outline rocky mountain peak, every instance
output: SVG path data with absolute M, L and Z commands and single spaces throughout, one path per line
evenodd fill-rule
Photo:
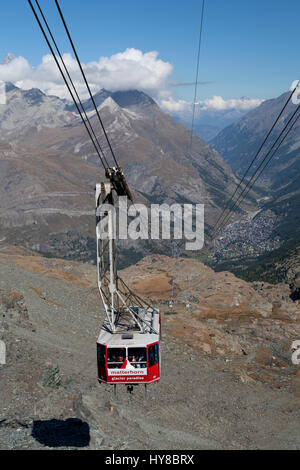
M 1 65 L 5 65 L 9 63 L 15 59 L 16 58 L 12 53 L 8 52 L 5 57 L 1 64 Z
M 143 106 L 156 106 L 155 101 L 149 96 L 143 92 L 138 90 L 129 90 L 125 91 L 118 91 L 111 93 L 114 100 L 120 107 Z
M 43 101 L 45 96 L 46 96 L 40 89 L 36 88 L 31 88 L 33 89 L 27 90 L 24 92 L 24 96 L 29 105 L 37 105 Z
M 109 112 L 111 113 L 115 113 L 119 108 L 118 104 L 117 104 L 111 96 L 108 96 L 102 103 L 99 108 L 100 109 L 108 108 Z
M 105 89 L 102 89 L 94 95 L 94 100 L 97 106 L 101 106 L 104 101 L 110 97 L 120 108 L 140 107 L 157 106 L 154 100 L 144 92 L 137 90 L 125 90 L 112 92 Z M 93 108 L 93 103 L 89 98 L 84 104 L 86 111 L 91 111 Z M 72 104 L 69 108 L 75 111 Z
M 7 82 L 5 83 L 6 93 L 12 92 L 10 91 L 18 90 L 18 89 L 14 84 L 10 82 Z

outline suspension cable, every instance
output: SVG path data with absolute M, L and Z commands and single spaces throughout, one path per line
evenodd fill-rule
M 298 105 L 296 109 L 288 121 L 271 147 L 268 151 L 252 176 L 234 204 L 230 209 L 229 214 L 225 217 L 223 221 L 219 227 L 219 229 L 225 225 L 230 218 L 232 214 L 231 212 L 237 204 L 240 206 L 244 199 L 245 199 L 246 195 L 240 200 L 243 195 L 261 168 L 263 164 L 272 151 L 291 122 L 300 109 L 300 105 Z M 261 174 L 264 169 L 268 164 L 274 156 L 277 151 L 293 127 L 297 120 L 300 115 L 300 113 L 287 133 L 281 141 L 257 177 L 249 189 L 246 194 L 247 194 L 253 186 L 255 182 Z
M 39 10 L 45 24 L 59 56 L 72 87 L 75 94 L 79 103 L 86 120 L 88 123 L 91 131 L 95 140 L 96 141 L 106 165 L 109 167 L 109 165 L 104 154 L 103 150 L 95 133 L 91 123 L 88 117 L 84 107 L 80 98 L 77 91 L 73 81 L 67 68 L 54 37 L 47 21 L 39 4 L 38 0 L 35 0 L 37 6 Z
M 271 156 L 265 164 L 263 168 L 261 170 L 259 174 L 258 174 L 250 187 L 251 188 L 248 188 L 247 192 L 244 197 L 246 197 L 248 193 L 251 189 L 252 187 L 259 178 L 266 167 L 270 162 L 281 145 L 292 129 L 299 118 L 300 116 L 300 114 L 299 113 L 294 122 L 288 131 L 279 144 Z
M 199 38 L 198 53 L 197 57 L 196 76 L 195 82 L 194 99 L 193 103 L 192 120 L 191 130 L 190 141 L 190 152 L 192 148 L 193 132 L 194 128 L 195 110 L 197 95 L 198 80 L 199 72 L 200 56 L 201 50 L 202 38 L 203 22 L 204 14 L 205 0 L 203 0 L 202 3 L 202 9 L 201 16 L 200 29 Z
M 68 28 L 62 12 L 58 2 L 58 0 L 54 0 L 56 5 L 63 24 L 71 45 L 77 61 L 79 67 L 89 93 L 91 99 L 95 109 L 98 119 L 103 131 L 106 140 L 116 165 L 119 168 L 115 155 L 110 142 L 103 123 L 101 118 L 89 85 L 84 72 L 80 61 L 75 47 L 73 42 Z
M 298 87 L 300 83 L 300 79 L 295 87 L 291 92 L 283 107 L 281 111 L 274 122 L 271 128 L 264 139 L 257 152 L 249 165 L 242 178 L 238 184 L 234 192 L 228 201 L 225 207 L 222 211 L 217 220 L 213 228 L 215 232 L 216 231 L 217 231 L 222 222 L 222 220 L 220 225 L 219 222 L 222 218 L 230 203 L 241 186 L 247 175 L 249 171 L 258 157 L 261 151 L 265 144 L 275 127 L 287 106 Z
M 106 166 L 105 165 L 102 157 L 97 146 L 96 145 L 94 141 L 91 133 L 87 125 L 87 124 L 82 115 L 82 113 L 79 107 L 67 80 L 61 67 L 59 63 L 52 47 L 44 29 L 37 14 L 33 5 L 32 4 L 31 0 L 27 0 L 31 8 L 44 37 L 53 57 L 59 70 L 66 85 L 75 105 L 84 125 L 92 142 L 97 153 L 103 166 L 104 170 L 106 170 Z

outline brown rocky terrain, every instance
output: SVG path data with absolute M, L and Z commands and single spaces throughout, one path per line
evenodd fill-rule
M 211 269 L 198 261 L 181 258 L 173 259 L 162 256 L 153 255 L 145 258 L 135 265 L 123 270 L 123 275 L 137 292 L 163 304 L 167 304 L 165 327 L 170 328 L 174 336 L 184 343 L 202 351 L 211 357 L 223 357 L 226 363 L 230 362 L 230 368 L 250 381 L 254 379 L 271 384 L 275 387 L 281 387 L 284 382 L 299 396 L 297 377 L 291 372 L 293 368 L 290 360 L 292 343 L 300 334 L 300 302 L 292 300 L 290 287 L 286 284 L 248 283 L 227 272 L 216 273 Z M 173 306 L 169 308 L 171 298 Z
M 96 287 L 96 270 L 92 265 L 58 259 L 48 259 L 27 250 L 2 244 L 0 248 L 0 339 L 5 341 L 7 349 L 7 364 L 0 366 L 0 449 L 54 448 L 131 449 L 206 449 L 210 448 L 239 449 L 299 449 L 299 414 L 300 376 L 299 367 L 291 362 L 291 342 L 300 338 L 300 304 L 291 300 L 289 286 L 245 282 L 226 272 L 216 273 L 198 261 L 181 258 L 172 259 L 161 255 L 151 255 L 120 273 L 138 292 L 146 296 L 162 309 L 162 381 L 149 389 L 148 397 L 144 398 L 142 388 L 137 387 L 131 396 L 120 386 L 115 399 L 111 387 L 97 384 L 95 342 L 103 317 L 103 313 Z M 173 308 L 168 304 L 173 297 Z

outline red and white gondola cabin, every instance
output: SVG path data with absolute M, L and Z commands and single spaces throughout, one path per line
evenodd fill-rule
M 125 331 L 121 324 L 117 328 L 116 332 L 112 334 L 104 325 L 100 332 L 97 343 L 98 380 L 105 383 L 116 384 L 124 383 L 128 385 L 139 384 L 148 384 L 160 381 L 160 353 L 159 349 L 160 333 L 160 311 L 153 309 L 141 309 L 137 307 L 130 307 L 139 310 L 139 314 L 143 314 L 145 318 L 152 328 L 147 332 L 142 332 L 137 328 Z

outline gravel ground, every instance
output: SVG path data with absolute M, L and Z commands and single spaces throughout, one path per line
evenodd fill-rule
M 147 398 L 142 386 L 135 387 L 133 394 L 128 394 L 124 386 L 119 386 L 117 397 L 113 396 L 112 386 L 98 384 L 96 376 L 96 340 L 103 316 L 99 300 L 92 289 L 63 280 L 48 278 L 46 272 L 38 274 L 0 261 L 0 291 L 15 294 L 18 303 L 10 308 L 0 307 L 0 339 L 5 341 L 7 348 L 7 364 L 0 367 L 0 449 L 70 449 L 74 448 L 97 449 L 300 449 L 300 408 L 297 396 L 284 390 L 274 390 L 259 382 L 245 383 L 225 368 L 223 360 L 206 357 L 200 352 L 175 340 L 170 327 L 163 330 L 161 383 L 149 386 Z

